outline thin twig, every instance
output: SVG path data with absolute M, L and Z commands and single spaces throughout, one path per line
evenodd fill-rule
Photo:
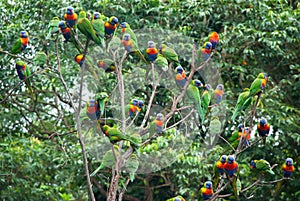
M 229 145 L 234 152 L 236 151 L 234 147 L 224 138 L 220 135 L 218 136 Z

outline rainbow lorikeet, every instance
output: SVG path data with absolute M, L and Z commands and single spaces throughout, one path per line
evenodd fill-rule
M 137 38 L 135 34 L 132 29 L 131 29 L 129 24 L 126 22 L 122 22 L 120 25 L 120 26 L 122 33 L 123 37 L 125 34 L 129 34 L 132 41 L 134 41 L 135 45 L 136 43 L 136 47 L 138 50 L 138 43 Z
M 242 131 L 238 133 L 239 137 L 238 138 L 238 142 L 242 137 L 242 142 L 244 146 L 249 146 L 249 142 L 251 137 L 251 129 L 249 127 L 245 127 Z
M 241 111 L 247 109 L 250 104 L 252 100 L 251 98 L 248 98 L 250 93 L 250 89 L 248 88 L 244 88 L 244 90 L 238 97 L 237 103 L 236 104 L 235 109 L 231 118 L 232 120 L 236 120 L 235 119 L 239 113 Z
M 61 20 L 57 17 L 53 17 L 51 21 L 49 22 L 48 27 L 48 33 L 46 37 L 46 39 L 49 39 L 51 35 L 52 35 L 59 32 L 58 25 L 60 21 Z
M 259 159 L 261 160 L 251 160 L 250 164 L 250 168 L 252 169 L 256 169 L 258 172 L 263 173 L 267 172 L 273 175 L 276 174 L 271 170 L 271 166 L 269 162 L 263 159 Z
M 137 108 L 138 112 L 142 112 L 141 111 L 145 105 L 143 101 L 142 100 L 138 100 Z
M 207 83 L 204 87 L 204 92 L 202 93 L 201 100 L 201 105 L 200 118 L 202 123 L 204 122 L 206 113 L 207 113 L 208 107 L 211 101 L 212 93 L 213 95 L 213 90 L 212 90 L 210 85 L 208 84 Z
M 181 90 L 184 87 L 187 81 L 187 77 L 184 70 L 181 66 L 177 66 L 179 67 L 176 67 L 175 72 L 176 73 L 175 78 L 177 86 L 179 86 Z
M 292 174 L 293 173 L 295 168 L 294 169 L 293 160 L 292 158 L 287 158 L 285 162 L 282 166 L 282 169 L 283 175 L 285 178 L 289 178 Z
M 87 102 L 86 113 L 88 117 L 92 120 L 98 120 L 100 117 L 100 108 L 99 104 L 96 100 L 92 99 Z
M 199 88 L 203 86 L 203 85 L 200 80 L 195 79 L 197 80 L 192 80 L 187 89 L 186 93 L 188 97 L 192 100 L 197 111 L 199 116 L 201 115 L 201 109 L 202 111 L 201 104 L 201 100 L 200 95 Z
M 86 16 L 86 12 L 84 11 L 80 11 L 79 16 L 78 22 L 77 23 L 77 27 L 80 31 L 82 33 L 90 40 L 94 41 L 97 44 L 103 47 L 104 47 L 103 41 L 100 40 L 96 34 L 96 32 L 93 27 L 93 26 L 89 20 L 88 20 Z
M 206 42 L 204 45 L 204 46 L 201 50 L 201 56 L 204 62 L 205 61 L 210 57 L 212 49 L 212 44 L 210 42 Z
M 216 188 L 218 183 L 219 183 L 220 176 L 223 176 L 225 172 L 224 167 L 225 163 L 227 159 L 227 156 L 226 155 L 222 155 L 218 161 L 217 160 L 215 164 L 214 165 L 214 175 L 215 173 L 214 178 L 215 176 L 214 181 L 214 188 Z
M 125 110 L 128 111 L 129 118 L 130 116 L 131 118 L 135 116 L 138 111 L 138 104 L 139 100 L 135 99 L 134 99 L 132 100 L 131 100 L 128 106 L 126 106 Z
M 20 34 L 20 38 L 15 41 L 10 53 L 12 54 L 16 54 L 20 53 L 26 49 L 28 45 L 29 40 L 29 36 L 27 31 L 21 31 Z M 8 57 L 8 60 L 5 62 L 9 63 L 9 61 L 10 61 L 12 57 Z
M 149 130 L 150 128 L 150 131 L 149 131 L 151 135 L 156 134 L 154 133 L 158 134 L 162 133 L 163 126 L 164 122 L 164 115 L 162 113 L 158 113 L 156 116 L 155 120 L 151 122 Z
M 173 198 L 171 198 L 165 201 L 185 201 L 185 199 L 180 195 L 177 196 Z
M 78 17 L 74 10 L 74 8 L 70 6 L 69 8 L 68 6 L 66 13 L 64 14 L 64 18 L 66 22 L 67 25 L 72 28 L 76 25 L 77 19 Z
M 93 29 L 94 29 L 97 36 L 101 42 L 100 46 L 103 48 L 105 45 L 104 37 L 105 35 L 105 31 L 104 22 L 102 18 L 100 13 L 99 12 L 95 12 L 93 18 L 91 22 Z
M 111 17 L 110 17 L 108 21 L 104 23 L 105 30 L 105 34 L 106 38 L 111 38 L 114 34 L 115 31 L 117 27 L 118 22 L 119 22 L 117 17 L 113 16 Z
M 259 135 L 263 140 L 264 146 L 266 143 L 266 138 L 268 135 L 270 131 L 270 126 L 267 122 L 265 118 L 261 118 L 261 119 L 258 125 L 257 126 L 257 130 L 259 134 Z
M 219 42 L 219 37 L 218 33 L 214 31 L 215 32 L 210 33 L 209 37 L 209 41 L 212 45 L 212 50 L 216 49 L 217 45 Z
M 234 148 L 238 148 L 237 147 L 239 143 L 240 137 L 241 136 L 244 129 L 244 125 L 243 124 L 239 124 L 238 126 L 238 130 L 236 132 L 236 130 L 234 131 L 229 139 L 229 141 Z
M 221 104 L 219 103 L 223 100 L 222 99 L 224 92 L 224 86 L 222 84 L 218 84 L 214 92 L 214 97 L 216 104 Z
M 76 62 L 81 66 L 79 67 L 82 67 L 84 60 L 85 62 L 86 66 L 85 64 L 87 70 L 91 73 L 96 80 L 99 80 L 99 78 L 95 71 L 93 66 L 92 63 L 91 59 L 87 59 L 87 57 L 83 54 L 76 54 L 74 58 Z
M 252 83 L 250 87 L 250 92 L 248 96 L 248 97 L 252 97 L 258 94 L 258 93 L 262 93 L 266 86 L 267 78 L 268 80 L 266 73 L 259 73 L 259 75 L 257 77 Z
M 102 126 L 104 134 L 109 138 L 109 139 L 112 144 L 114 144 L 118 142 L 123 140 L 131 142 L 130 143 L 130 144 L 134 150 L 138 153 L 139 146 L 132 137 L 131 137 L 127 135 L 122 134 L 122 133 L 118 128 L 114 128 L 107 125 Z
M 158 50 L 155 46 L 155 43 L 152 41 L 148 41 L 148 46 L 146 50 L 147 56 L 149 61 L 152 63 L 156 60 L 158 54 Z
M 110 59 L 105 59 L 101 60 L 98 60 L 97 62 L 97 66 L 100 68 L 104 69 L 106 73 L 114 72 L 116 71 L 116 67 L 114 61 Z
M 203 200 L 208 200 L 212 197 L 213 193 L 213 186 L 211 181 L 206 181 L 200 191 L 201 191 L 201 194 L 203 198 Z
M 81 50 L 79 45 L 75 39 L 74 35 L 71 31 L 71 30 L 67 25 L 65 21 L 60 21 L 58 26 L 60 29 L 63 36 L 65 40 L 65 42 L 72 42 L 78 50 L 80 53 L 81 51 Z
M 175 66 L 180 66 L 180 64 L 178 56 L 175 50 L 170 47 L 166 46 L 168 45 L 162 44 L 161 44 L 159 48 L 159 52 L 169 61 L 167 62 L 174 62 L 175 64 Z
M 20 60 L 16 62 L 15 66 L 19 79 L 25 81 L 25 83 L 28 88 L 29 92 L 32 93 L 32 90 L 29 77 L 31 74 L 30 70 L 26 63 Z
M 238 170 L 238 164 L 235 160 L 234 156 L 230 155 L 231 156 L 228 156 L 226 161 L 224 165 L 225 172 L 226 172 L 229 177 L 233 177 L 234 175 Z
M 137 43 L 133 40 L 131 39 L 131 35 L 127 33 L 126 32 L 123 36 L 122 43 L 124 46 L 125 50 L 129 53 L 133 53 L 137 55 L 141 60 L 145 62 L 146 61 L 143 55 L 138 48 Z
M 100 117 L 102 117 L 104 115 L 105 105 L 109 99 L 109 97 L 107 93 L 105 92 L 100 92 L 95 95 L 95 99 L 97 102 L 99 106 L 100 113 Z

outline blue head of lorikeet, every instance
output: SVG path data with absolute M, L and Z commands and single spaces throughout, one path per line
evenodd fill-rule
M 124 34 L 123 40 L 125 41 L 129 41 L 131 39 L 130 34 Z
M 211 85 L 209 84 L 207 84 L 204 86 L 206 91 L 207 89 L 208 91 L 211 89 Z
M 238 132 L 242 132 L 242 131 L 244 127 L 244 125 L 243 124 L 239 124 L 238 127 Z
M 227 156 L 226 155 L 222 155 L 221 157 L 221 161 L 220 159 L 221 163 L 225 163 L 227 158 Z
M 155 46 L 154 47 L 154 42 L 152 41 L 148 41 L 148 48 L 154 48 Z
M 210 50 L 212 49 L 212 43 L 210 42 L 206 42 L 205 45 L 205 49 Z
M 163 114 L 162 113 L 158 113 L 156 116 L 156 120 L 157 120 L 161 121 L 163 118 Z
M 98 12 L 95 12 L 94 15 L 93 19 L 94 18 L 95 19 L 99 19 L 101 16 L 102 15 Z
M 256 164 L 254 160 L 251 160 L 250 163 L 250 168 L 256 168 Z
M 175 73 L 178 73 L 182 74 L 184 70 L 181 66 L 177 66 L 179 67 L 176 67 L 175 71 L 177 72 Z
M 291 158 L 287 158 L 286 161 L 286 165 L 288 166 L 292 166 L 293 164 L 293 159 Z
M 205 186 L 204 184 L 205 188 L 210 189 L 212 188 L 212 182 L 210 181 L 205 182 Z
M 264 118 L 263 117 L 260 121 L 260 126 L 265 127 L 263 126 L 267 124 L 267 122 L 265 118 Z
M 128 26 L 127 22 L 122 22 L 120 26 L 120 28 L 127 28 L 127 24 Z
M 233 164 L 233 163 L 235 160 L 234 156 L 228 156 L 227 161 L 228 164 Z
M 72 15 L 74 12 L 74 8 L 70 6 L 70 7 L 67 8 L 67 13 L 68 15 Z
M 20 33 L 20 37 L 23 38 L 27 38 L 28 36 L 26 31 L 21 31 Z
M 109 23 L 112 25 L 118 24 L 118 18 L 114 16 L 112 16 L 111 18 L 110 16 Z
M 203 85 L 201 81 L 196 79 L 195 81 L 194 79 L 194 85 L 198 88 L 203 87 Z
M 138 106 L 141 110 L 144 105 L 144 102 L 140 100 L 139 99 L 137 107 Z
M 67 27 L 65 21 L 60 21 L 58 25 L 59 28 L 62 29 L 66 29 Z

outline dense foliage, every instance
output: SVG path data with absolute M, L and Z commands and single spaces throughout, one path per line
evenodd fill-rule
M 294 159 L 295 171 L 291 180 L 286 181 L 278 197 L 273 196 L 274 183 L 255 187 L 246 192 L 245 196 L 253 195 L 252 200 L 297 200 L 300 196 L 300 185 L 295 178 L 299 178 L 300 112 L 299 77 L 300 65 L 299 61 L 300 49 L 300 5 L 295 1 L 276 0 L 268 1 L 192 1 L 186 0 L 154 1 L 138 0 L 122 1 L 67 1 L 61 2 L 51 1 L 13 0 L 0 3 L 1 18 L 0 31 L 0 63 L 1 67 L 0 80 L 0 108 L 1 120 L 0 124 L 1 140 L 0 196 L 2 200 L 88 200 L 89 196 L 77 132 L 73 109 L 57 71 L 58 64 L 55 38 L 46 40 L 48 22 L 55 16 L 62 18 L 67 6 L 72 5 L 78 14 L 80 10 L 95 11 L 102 11 L 105 16 L 117 16 L 119 20 L 128 22 L 133 30 L 142 30 L 148 28 L 177 31 L 192 40 L 200 48 L 211 31 L 218 31 L 221 39 L 218 50 L 211 59 L 211 66 L 218 71 L 225 87 L 225 103 L 226 118 L 223 123 L 222 136 L 227 139 L 243 119 L 241 115 L 234 123 L 230 120 L 238 95 L 244 87 L 248 87 L 259 72 L 266 72 L 269 76 L 267 87 L 258 106 L 255 122 L 264 115 L 272 126 L 272 134 L 267 139 L 267 145 L 258 144 L 246 150 L 239 155 L 240 171 L 239 176 L 243 188 L 252 184 L 256 179 L 251 172 L 249 166 L 250 160 L 264 158 L 272 164 L 280 164 L 274 168 L 276 175 L 263 178 L 267 182 L 282 178 L 281 165 L 288 156 Z M 201 137 L 204 133 L 199 131 L 190 147 L 178 154 L 174 163 L 156 172 L 136 175 L 134 182 L 130 182 L 126 189 L 124 200 L 165 200 L 178 194 L 182 195 L 188 200 L 199 200 L 198 192 L 204 182 L 213 178 L 213 164 L 220 156 L 230 150 L 227 144 L 220 139 L 214 149 L 204 153 Z M 28 94 L 23 83 L 19 84 L 13 61 L 6 66 L 4 58 L 23 29 L 30 33 L 30 45 L 20 57 L 25 58 L 34 73 L 32 80 L 36 93 Z M 59 35 L 58 42 L 60 70 L 72 95 L 76 94 L 76 86 L 80 77 L 80 66 L 73 60 L 77 51 L 72 44 L 61 43 L 62 39 Z M 97 200 L 105 200 L 111 174 L 110 169 L 104 169 L 99 176 L 92 178 L 93 190 Z M 97 90 L 101 87 L 101 91 L 112 92 L 117 82 L 112 74 L 103 74 L 102 83 L 88 83 Z M 156 102 L 167 106 L 172 99 L 173 93 L 162 88 L 158 90 Z M 34 57 L 38 51 L 46 52 L 48 59 L 45 66 L 34 65 Z M 100 161 L 91 150 L 88 154 L 89 167 L 91 171 L 98 167 Z M 149 87 L 143 85 L 136 95 L 147 97 Z M 186 55 L 179 55 L 181 64 L 188 69 Z M 131 66 L 124 71 L 125 75 L 138 70 Z M 120 183 L 121 188 L 126 181 L 127 174 L 123 174 Z M 156 155 L 161 154 L 155 146 L 151 151 Z M 222 194 L 233 193 L 228 186 Z M 91 57 L 97 58 L 96 52 L 90 52 Z M 210 72 L 204 71 L 209 82 Z M 162 141 L 157 147 L 167 145 Z M 208 120 L 204 126 L 206 130 L 209 125 Z M 186 44 L 186 48 L 191 48 L 191 44 Z M 231 196 L 225 199 L 235 200 Z M 176 41 L 172 46 L 176 49 Z M 252 136 L 254 141 L 258 137 Z

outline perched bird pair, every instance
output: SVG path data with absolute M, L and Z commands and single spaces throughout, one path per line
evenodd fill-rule
M 139 113 L 140 113 L 142 109 L 144 106 L 144 102 L 141 100 L 133 99 L 133 101 L 132 99 L 127 107 L 126 105 L 126 111 L 128 111 L 128 113 L 129 117 L 133 118 L 134 117 Z

